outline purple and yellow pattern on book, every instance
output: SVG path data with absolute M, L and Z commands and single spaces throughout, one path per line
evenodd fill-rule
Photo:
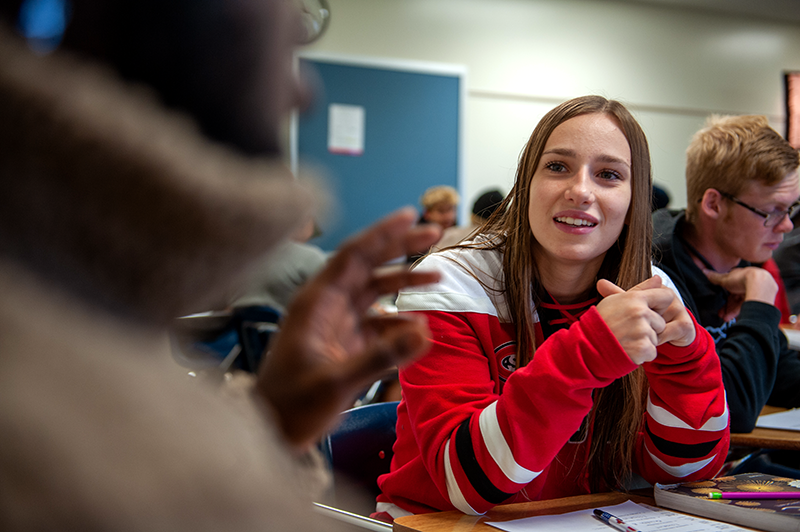
M 744 499 L 709 499 L 709 493 L 758 493 L 781 492 L 800 493 L 800 480 L 758 473 L 747 473 L 733 476 L 720 477 L 710 480 L 668 485 L 656 484 L 654 494 L 657 505 L 693 514 L 756 528 L 763 530 L 800 532 L 800 499 L 766 499 L 762 498 Z

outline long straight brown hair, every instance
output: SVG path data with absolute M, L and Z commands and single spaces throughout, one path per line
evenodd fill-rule
M 527 365 L 534 357 L 536 349 L 532 308 L 543 288 L 534 253 L 534 238 L 529 223 L 530 185 L 547 141 L 556 127 L 575 116 L 598 113 L 605 114 L 615 120 L 627 139 L 631 150 L 632 192 L 626 223 L 617 241 L 607 252 L 597 278 L 606 278 L 626 290 L 651 277 L 651 206 L 652 188 L 649 149 L 644 132 L 630 113 L 621 103 L 598 96 L 585 96 L 565 102 L 547 113 L 535 128 L 520 157 L 514 187 L 494 214 L 476 233 L 484 235 L 487 239 L 473 247 L 502 250 L 503 256 L 504 289 L 512 321 L 516 324 L 517 368 Z M 587 466 L 592 490 L 623 487 L 630 474 L 634 448 L 643 413 L 646 394 L 646 381 L 642 369 L 638 369 L 595 393 L 592 420 L 592 442 Z

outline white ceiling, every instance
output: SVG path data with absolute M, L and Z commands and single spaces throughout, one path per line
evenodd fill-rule
M 800 21 L 800 0 L 626 0 L 654 4 L 701 10 L 712 12 L 752 16 L 772 20 L 796 23 Z

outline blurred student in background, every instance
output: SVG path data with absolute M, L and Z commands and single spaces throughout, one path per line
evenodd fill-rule
M 669 193 L 663 188 L 654 184 L 653 187 L 653 211 L 668 207 L 671 200 Z
M 325 264 L 328 256 L 320 248 L 307 242 L 313 235 L 315 226 L 313 219 L 309 218 L 263 261 L 258 263 L 248 274 L 247 278 L 231 303 L 232 307 L 266 306 L 274 309 L 281 314 L 285 313 L 297 290 L 317 273 Z
M 436 224 L 443 230 L 455 226 L 457 222 L 457 209 L 460 199 L 459 195 L 453 187 L 445 185 L 429 187 L 419 200 L 422 206 L 422 212 L 418 222 L 421 224 Z M 421 258 L 428 250 L 423 251 L 425 252 L 412 254 L 408 256 L 406 262 L 410 264 L 415 262 Z
M 796 215 L 793 221 L 795 228 L 787 236 L 782 244 L 774 254 L 774 260 L 780 272 L 781 277 L 784 282 L 790 314 L 795 316 L 793 326 L 800 329 L 800 321 L 795 318 L 800 312 L 800 226 L 798 222 L 800 218 Z
M 428 188 L 423 195 L 420 200 L 422 207 L 422 213 L 420 219 L 420 223 L 434 223 L 439 225 L 443 230 L 456 225 L 457 219 L 457 210 L 460 200 L 458 193 L 453 187 L 443 185 Z
M 499 190 L 494 189 L 485 192 L 478 197 L 473 204 L 472 213 L 469 226 L 455 226 L 445 229 L 441 239 L 437 243 L 434 247 L 436 249 L 442 249 L 456 244 L 474 232 L 487 221 L 503 201 L 504 197 Z

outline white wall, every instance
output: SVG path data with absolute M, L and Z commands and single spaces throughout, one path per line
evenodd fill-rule
M 465 126 L 465 211 L 479 192 L 493 185 L 507 192 L 512 185 L 517 158 L 533 128 L 544 113 L 565 99 L 594 92 L 626 103 L 640 121 L 650 141 L 655 181 L 670 190 L 674 207 L 685 207 L 684 152 L 689 139 L 710 113 L 765 114 L 780 133 L 784 133 L 783 70 L 800 70 L 800 25 L 643 4 L 596 0 L 330 0 L 332 17 L 328 32 L 308 49 L 327 53 L 460 64 L 468 66 Z

